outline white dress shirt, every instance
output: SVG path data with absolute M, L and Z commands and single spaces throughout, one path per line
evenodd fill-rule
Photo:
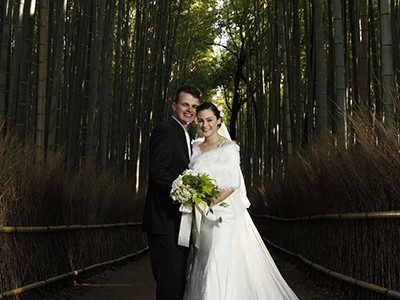
M 185 134 L 188 150 L 189 160 L 191 156 L 191 141 L 187 128 L 183 126 L 183 124 L 177 120 L 175 116 L 172 116 L 173 119 L 177 121 L 179 125 L 183 128 Z

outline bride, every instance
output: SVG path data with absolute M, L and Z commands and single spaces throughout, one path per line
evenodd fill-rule
M 197 121 L 198 129 L 204 137 L 204 141 L 193 144 L 193 154 L 189 167 L 195 171 L 208 174 L 215 180 L 218 187 L 221 191 L 213 200 L 212 212 L 204 212 L 196 223 L 201 224 L 201 228 L 194 228 L 193 232 L 197 240 L 186 293 L 187 300 L 263 300 L 298 299 L 281 275 L 263 242 L 247 210 L 250 204 L 247 198 L 243 178 L 240 167 L 239 147 L 235 142 L 230 140 L 229 134 L 222 122 L 219 109 L 213 104 L 206 102 L 197 107 Z M 222 217 L 222 222 L 218 222 L 218 217 Z M 221 133 L 222 128 L 226 133 Z

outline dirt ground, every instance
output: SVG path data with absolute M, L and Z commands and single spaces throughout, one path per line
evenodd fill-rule
M 91 300 L 95 299 L 100 300 L 151 300 L 155 299 L 155 283 L 152 276 L 150 266 L 149 255 L 145 254 L 136 260 L 127 262 L 111 269 L 108 269 L 101 273 L 85 277 L 77 278 L 75 285 L 62 289 L 52 296 L 44 300 Z M 310 278 L 296 267 L 293 263 L 286 260 L 284 256 L 271 252 L 271 253 L 283 276 L 301 300 L 330 300 L 337 299 L 346 300 L 346 298 L 335 294 L 336 292 L 329 291 L 316 285 Z

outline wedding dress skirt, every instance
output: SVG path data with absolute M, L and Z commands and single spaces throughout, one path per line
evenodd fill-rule
M 292 290 L 284 280 L 268 251 L 247 210 L 249 203 L 247 197 L 242 174 L 240 170 L 239 151 L 238 146 L 233 142 L 208 152 L 201 153 L 199 147 L 194 147 L 194 153 L 190 167 L 196 171 L 207 173 L 216 180 L 218 186 L 222 189 L 235 186 L 235 192 L 224 201 L 227 205 L 221 206 L 213 206 L 213 218 L 208 217 L 210 213 L 202 216 L 200 232 L 193 232 L 200 242 L 198 248 L 194 247 L 194 253 L 187 290 L 187 300 L 265 300 L 298 299 Z M 215 216 L 223 218 L 221 223 L 215 222 Z

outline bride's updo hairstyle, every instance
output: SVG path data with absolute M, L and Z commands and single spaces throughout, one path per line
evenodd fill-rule
M 210 109 L 214 114 L 217 118 L 217 119 L 221 119 L 221 113 L 219 109 L 213 103 L 209 102 L 204 102 L 196 108 L 196 112 L 197 114 L 202 111 L 205 110 Z

